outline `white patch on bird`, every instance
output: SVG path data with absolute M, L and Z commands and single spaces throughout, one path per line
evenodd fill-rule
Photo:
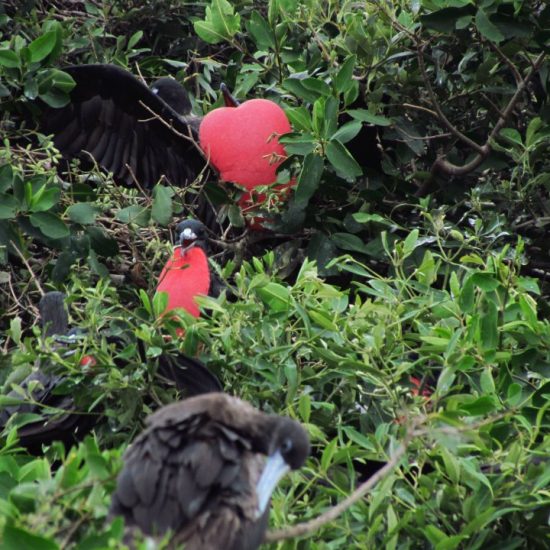
M 181 236 L 183 239 L 188 240 L 197 239 L 197 235 L 195 234 L 191 228 L 187 227 L 182 231 Z
M 279 450 L 268 457 L 261 475 L 256 485 L 256 491 L 258 502 L 258 508 L 256 511 L 256 518 L 259 518 L 265 511 L 269 502 L 272 493 L 280 479 L 291 469 L 286 462 Z
M 159 90 L 157 87 L 153 87 L 151 90 L 154 94 L 158 94 Z

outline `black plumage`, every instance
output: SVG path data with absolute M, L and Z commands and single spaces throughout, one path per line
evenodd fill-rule
M 94 422 L 90 415 L 75 414 L 75 402 L 70 394 L 56 393 L 56 389 L 63 383 L 63 377 L 50 374 L 40 364 L 38 370 L 30 374 L 20 385 L 22 389 L 31 394 L 33 400 L 29 402 L 23 400 L 18 404 L 8 406 L 0 410 L 0 429 L 5 427 L 12 416 L 17 415 L 28 415 L 33 420 L 18 427 L 19 444 L 33 453 L 40 453 L 43 444 L 48 444 L 56 440 L 70 444 L 82 437 L 92 426 Z M 44 336 L 62 336 L 68 333 L 68 316 L 64 306 L 64 295 L 60 292 L 49 292 L 42 297 L 39 304 L 42 328 Z M 15 399 L 22 400 L 21 395 L 14 390 L 7 395 Z
M 207 227 L 201 222 L 194 219 L 190 218 L 180 222 L 176 227 L 176 231 L 181 249 L 185 249 L 195 246 L 202 248 L 208 257 L 211 255 L 210 240 Z M 209 259 L 210 285 L 208 295 L 216 299 L 227 287 L 215 268 L 211 264 Z
M 182 543 L 187 550 L 253 550 L 261 544 L 268 523 L 269 497 L 279 478 L 287 471 L 301 467 L 309 453 L 308 436 L 300 424 L 288 418 L 263 413 L 241 400 L 220 392 L 191 398 L 165 407 L 149 417 L 146 428 L 125 453 L 125 465 L 119 476 L 111 507 L 111 515 L 123 515 L 131 533 L 137 528 L 147 535 L 164 536 L 169 530 L 173 534 L 171 542 L 174 547 Z
M 43 118 L 44 132 L 53 134 L 56 147 L 68 158 L 84 156 L 86 151 L 102 168 L 113 173 L 116 182 L 129 186 L 139 185 L 145 188 L 152 188 L 163 176 L 170 183 L 177 186 L 184 186 L 194 181 L 207 164 L 194 141 L 197 135 L 200 118 L 191 114 L 191 104 L 185 89 L 173 78 L 160 78 L 149 88 L 129 72 L 117 66 L 105 64 L 94 64 L 64 67 L 63 71 L 71 75 L 77 84 L 70 93 L 70 104 L 58 109 L 46 108 Z
M 35 454 L 40 454 L 43 445 L 59 440 L 68 446 L 79 440 L 102 419 L 98 411 L 93 415 L 79 409 L 72 395 L 65 390 L 60 390 L 66 381 L 65 377 L 52 373 L 54 365 L 39 364 L 37 369 L 27 377 L 19 386 L 29 395 L 30 399 L 25 399 L 13 389 L 8 396 L 21 402 L 0 409 L 0 431 L 7 426 L 11 418 L 17 415 L 25 420 L 18 428 L 19 444 Z M 179 353 L 173 355 L 163 354 L 158 359 L 158 374 L 166 385 L 174 385 L 182 395 L 192 396 L 210 392 L 219 392 L 222 388 L 218 379 L 199 361 Z M 55 337 L 61 346 L 72 340 L 77 340 L 78 331 L 69 330 L 67 313 L 64 304 L 64 295 L 60 292 L 49 292 L 44 295 L 39 304 L 43 334 L 48 337 Z

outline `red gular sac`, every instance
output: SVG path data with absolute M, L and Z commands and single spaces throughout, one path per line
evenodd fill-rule
M 200 125 L 199 134 L 200 145 L 210 162 L 218 171 L 222 180 L 237 184 L 247 190 L 238 202 L 243 210 L 260 205 L 265 199 L 265 194 L 255 194 L 250 193 L 259 186 L 271 185 L 277 181 L 277 168 L 286 158 L 286 152 L 283 145 L 279 143 L 279 136 L 291 132 L 291 127 L 287 117 L 282 108 L 272 101 L 264 99 L 252 99 L 236 107 L 223 107 L 213 110 L 205 116 Z M 288 188 L 296 183 L 293 179 L 289 184 L 282 185 L 276 190 L 285 191 L 284 196 L 288 194 Z
M 409 380 L 413 387 L 411 389 L 411 393 L 413 396 L 417 396 L 421 395 L 422 397 L 429 398 L 433 392 L 429 388 L 422 384 L 422 381 L 418 378 L 410 375 Z
M 180 246 L 175 247 L 173 254 L 164 267 L 160 275 L 156 292 L 166 292 L 168 296 L 168 304 L 164 313 L 178 308 L 182 308 L 195 317 L 200 317 L 200 311 L 195 299 L 198 296 L 205 296 L 209 294 L 211 283 L 211 277 L 208 259 L 205 249 L 206 245 L 206 229 L 202 223 L 195 220 L 185 220 L 177 226 Z
M 92 367 L 96 365 L 97 365 L 97 361 L 94 356 L 90 355 L 84 355 L 81 359 L 79 363 L 80 367 Z
M 210 274 L 207 255 L 199 246 L 184 251 L 181 247 L 176 247 L 171 258 L 164 267 L 159 278 L 159 283 L 157 287 L 157 292 L 168 292 L 168 303 L 165 313 L 178 308 L 182 308 L 195 317 L 199 317 L 201 313 L 194 297 L 201 295 L 208 295 L 210 284 Z

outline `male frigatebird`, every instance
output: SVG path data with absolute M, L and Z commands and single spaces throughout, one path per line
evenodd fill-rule
M 54 135 L 54 143 L 66 158 L 91 157 L 98 165 L 113 173 L 115 181 L 128 186 L 152 187 L 163 177 L 173 185 L 183 187 L 193 182 L 205 167 L 208 160 L 217 170 L 223 180 L 237 184 L 247 191 L 239 202 L 244 209 L 255 205 L 251 193 L 256 187 L 275 183 L 276 169 L 286 156 L 283 146 L 278 143 L 278 136 L 291 130 L 290 124 L 283 110 L 274 102 L 264 99 L 253 99 L 240 104 L 233 98 L 226 87 L 222 86 L 225 107 L 212 110 L 204 119 L 191 114 L 191 103 L 185 89 L 173 78 L 161 78 L 148 87 L 126 70 L 113 65 L 103 64 L 65 66 L 64 71 L 71 75 L 76 84 L 70 93 L 70 102 L 62 108 L 46 108 L 43 117 L 43 130 Z M 262 202 L 266 196 L 258 195 L 258 203 Z M 197 144 L 200 128 L 200 149 Z
M 54 441 L 61 441 L 69 445 L 82 438 L 101 418 L 101 414 L 88 414 L 88 411 L 79 410 L 73 396 L 66 391 L 60 391 L 66 381 L 65 377 L 55 373 L 55 365 L 39 363 L 36 370 L 19 385 L 31 395 L 25 400 L 15 389 L 7 395 L 21 402 L 7 406 L 0 411 L 0 430 L 7 426 L 10 419 L 16 415 L 27 420 L 23 415 L 28 414 L 32 422 L 18 426 L 19 444 L 36 454 L 41 452 L 43 444 L 50 444 Z M 192 396 L 210 392 L 219 392 L 222 388 L 218 379 L 198 360 L 180 353 L 168 354 L 164 353 L 158 359 L 158 367 L 157 372 L 163 384 L 174 385 L 182 395 Z M 44 337 L 55 337 L 61 353 L 69 354 L 76 352 L 63 347 L 78 341 L 79 331 L 68 330 L 68 316 L 64 306 L 64 295 L 60 292 L 47 292 L 40 301 L 39 306 Z M 91 366 L 93 376 L 95 359 L 87 354 L 80 360 L 80 367 Z M 116 343 L 116 338 L 109 337 L 108 341 Z M 81 338 L 86 335 L 80 331 Z M 113 368 L 122 366 L 117 364 Z
M 166 312 L 180 307 L 195 317 L 199 317 L 200 313 L 195 297 L 209 295 L 215 297 L 219 295 L 222 285 L 215 272 L 211 271 L 208 258 L 207 228 L 199 220 L 188 219 L 179 223 L 176 229 L 179 245 L 175 247 L 172 256 L 165 265 L 159 277 L 157 292 L 166 292 L 168 296 L 168 303 Z
M 131 445 L 124 457 L 125 465 L 119 475 L 110 510 L 111 515 L 124 517 L 129 530 L 139 529 L 145 535 L 162 536 L 172 531 L 172 546 L 183 545 L 186 550 L 254 550 L 261 544 L 268 522 L 270 496 L 278 481 L 287 471 L 301 467 L 309 454 L 309 440 L 306 432 L 299 423 L 286 417 L 265 414 L 240 399 L 221 393 L 213 393 L 177 402 L 162 408 L 148 418 L 146 428 Z

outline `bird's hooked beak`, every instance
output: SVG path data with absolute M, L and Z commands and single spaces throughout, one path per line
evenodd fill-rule
M 191 228 L 187 227 L 180 233 L 179 239 L 181 248 L 180 249 L 180 254 L 184 255 L 186 251 L 193 247 L 198 238 L 195 232 Z
M 280 479 L 291 469 L 286 462 L 279 450 L 278 450 L 268 457 L 261 475 L 256 487 L 256 491 L 258 502 L 258 508 L 256 512 L 256 518 L 262 516 L 266 509 L 272 493 Z
M 228 107 L 237 107 L 241 104 L 240 103 L 231 93 L 229 89 L 225 83 L 221 83 L 220 88 L 221 91 L 223 96 L 225 106 Z

